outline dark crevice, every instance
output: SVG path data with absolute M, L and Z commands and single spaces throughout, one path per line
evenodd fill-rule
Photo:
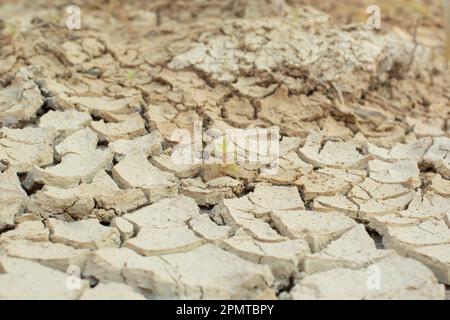
M 377 249 L 385 249 L 383 242 L 383 237 L 377 232 L 371 229 L 366 226 L 366 230 L 369 235 L 373 240 L 375 243 Z
M 277 290 L 276 295 L 277 297 L 284 293 L 289 292 L 290 292 L 295 285 L 295 281 L 294 276 L 290 276 L 288 279 L 288 284 L 287 284 L 283 286 Z

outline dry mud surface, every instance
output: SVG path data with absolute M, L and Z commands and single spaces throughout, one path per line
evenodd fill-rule
M 206 1 L 82 2 L 82 30 L 69 30 L 64 26 L 66 2 L 0 2 L 0 298 L 49 299 L 445 299 L 450 276 L 450 75 L 432 45 L 414 39 L 399 28 L 374 32 L 359 24 L 334 23 L 326 13 L 293 1 Z M 260 165 L 175 164 L 171 156 L 177 144 L 172 134 L 176 128 L 191 131 L 199 120 L 206 129 L 280 128 L 279 168 L 276 174 L 267 174 Z

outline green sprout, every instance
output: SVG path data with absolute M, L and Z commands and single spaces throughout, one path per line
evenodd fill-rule
M 134 80 L 136 75 L 134 70 L 129 70 L 128 73 L 128 80 Z
M 233 177 L 238 178 L 239 176 L 240 167 L 235 163 L 223 163 L 219 164 L 215 163 L 217 164 L 209 164 L 210 169 L 214 176 L 221 176 L 228 175 Z M 223 157 L 221 161 L 225 162 L 227 153 L 228 153 L 228 143 L 225 137 L 219 144 L 216 145 L 222 150 Z

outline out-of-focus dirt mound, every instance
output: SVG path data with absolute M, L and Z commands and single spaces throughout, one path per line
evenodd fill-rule
M 441 56 L 441 47 L 437 41 L 427 41 L 426 30 L 433 30 L 441 37 L 441 25 L 425 17 L 419 33 L 412 37 L 411 26 L 399 24 L 391 12 L 385 29 L 373 32 L 348 13 L 349 4 L 332 1 L 321 9 L 330 10 L 332 17 L 301 1 L 266 0 L 265 1 L 81 1 L 81 30 L 66 29 L 67 1 L 2 2 L 0 16 L 0 298 L 131 298 L 250 299 L 266 298 L 443 299 L 450 278 L 450 73 Z M 276 174 L 268 173 L 266 164 L 176 163 L 173 156 L 181 144 L 174 132 L 182 132 L 280 129 Z M 375 269 L 382 284 L 369 286 L 367 276 Z M 68 286 L 66 270 L 75 271 L 76 285 Z M 200 134 L 200 145 L 207 146 L 208 136 Z M 225 152 L 234 141 L 221 142 Z M 38 284 L 40 291 L 28 290 Z

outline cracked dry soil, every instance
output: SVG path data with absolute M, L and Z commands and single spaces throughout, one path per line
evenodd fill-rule
M 362 25 L 337 23 L 323 12 L 295 1 L 267 0 L 159 1 L 144 2 L 82 1 L 82 30 L 69 30 L 64 26 L 66 1 L 2 1 L 0 13 L 0 299 L 444 299 L 450 279 L 450 75 L 432 44 L 413 41 L 400 27 L 374 32 Z M 171 132 L 181 128 L 191 131 L 196 121 L 202 121 L 205 129 L 280 128 L 279 171 L 274 175 L 265 174 L 259 165 L 228 166 L 173 164 L 171 155 L 176 145 Z M 380 286 L 369 285 L 375 269 Z

